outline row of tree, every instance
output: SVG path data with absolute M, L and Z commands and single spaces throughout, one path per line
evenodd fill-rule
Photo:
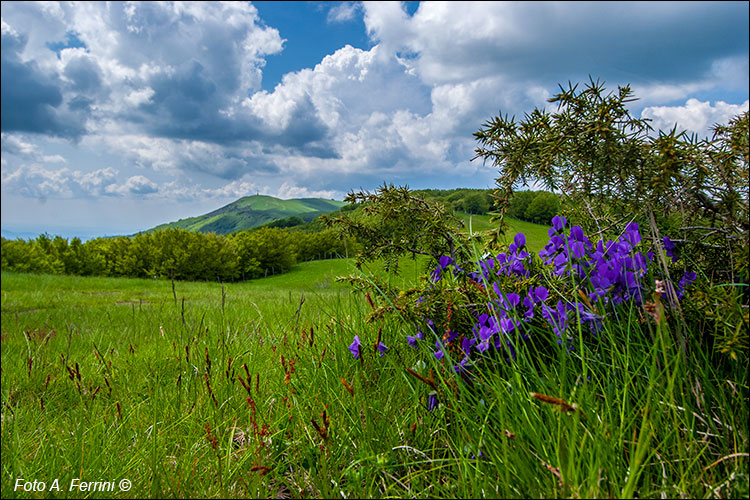
M 518 219 L 540 224 L 549 224 L 553 217 L 560 214 L 561 208 L 558 196 L 553 193 L 546 191 L 527 191 L 516 191 L 512 195 L 507 213 L 507 215 Z
M 346 255 L 356 244 L 352 239 L 342 240 L 331 230 L 307 233 L 276 228 L 265 228 L 254 231 L 244 231 L 225 236 L 170 228 L 136 235 L 93 239 L 82 243 L 79 238 L 68 240 L 59 236 L 52 237 L 41 235 L 33 240 L 9 240 L 2 238 L 1 269 L 22 272 L 92 276 L 173 278 L 184 280 L 212 280 L 230 281 L 251 279 L 286 272 L 299 261 L 333 258 Z
M 416 195 L 434 201 L 442 203 L 446 208 L 455 212 L 463 212 L 474 215 L 484 215 L 493 211 L 494 200 L 491 189 L 476 189 L 460 188 L 450 190 L 425 189 L 412 191 Z M 549 224 L 551 219 L 556 215 L 560 215 L 561 208 L 558 196 L 548 191 L 518 191 L 513 193 L 507 215 L 518 219 L 541 224 Z

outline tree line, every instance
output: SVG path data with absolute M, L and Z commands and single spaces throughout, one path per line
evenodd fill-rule
M 343 241 L 337 231 L 328 228 L 318 219 L 307 223 L 295 215 L 259 227 L 226 235 L 196 232 L 174 228 L 166 228 L 130 236 L 102 237 L 83 242 L 78 238 L 69 239 L 44 234 L 30 240 L 2 238 L 2 270 L 33 273 L 146 278 L 172 278 L 183 280 L 207 280 L 234 281 L 252 279 L 286 272 L 298 262 L 335 258 L 353 255 L 362 247 L 353 236 Z M 489 190 L 459 188 L 451 190 L 422 190 L 413 192 L 418 197 L 442 202 L 448 211 L 486 214 L 491 210 L 492 198 Z M 522 191 L 515 194 L 509 215 L 524 220 L 547 224 L 559 211 L 559 203 L 554 193 Z M 341 212 L 360 212 L 361 202 L 342 207 Z
M 477 189 L 459 188 L 448 190 L 427 189 L 411 191 L 414 194 L 444 204 L 446 208 L 455 212 L 463 212 L 474 215 L 485 215 L 493 212 L 494 198 L 490 189 Z M 506 215 L 522 220 L 540 224 L 549 224 L 554 215 L 560 215 L 561 206 L 557 195 L 548 191 L 528 191 L 515 191 L 510 200 L 510 206 Z
M 332 230 L 313 232 L 292 231 L 279 228 L 264 228 L 253 231 L 243 231 L 227 235 L 220 235 L 170 228 L 130 236 L 102 237 L 83 242 L 78 238 L 67 239 L 43 234 L 32 240 L 2 238 L 1 269 L 20 272 L 93 276 L 148 278 L 172 278 L 181 280 L 232 281 L 252 279 L 285 272 L 298 262 L 346 256 L 357 245 L 353 239 L 343 240 Z

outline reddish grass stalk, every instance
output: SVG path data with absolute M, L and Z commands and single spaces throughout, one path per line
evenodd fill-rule
M 577 409 L 575 405 L 572 405 L 561 399 L 549 396 L 544 394 L 538 393 L 530 393 L 531 396 L 540 401 L 548 404 L 557 405 L 561 411 L 566 412 L 573 412 Z

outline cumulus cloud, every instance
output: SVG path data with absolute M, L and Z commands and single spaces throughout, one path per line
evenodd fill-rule
M 675 5 L 664 2 L 651 2 L 635 6 L 627 2 L 423 2 L 410 18 L 396 2 L 365 2 L 365 22 L 371 37 L 394 52 L 401 51 L 409 55 L 409 63 L 426 83 L 438 83 L 469 80 L 488 75 L 508 75 L 525 80 L 557 78 L 561 75 L 584 78 L 594 70 L 622 77 L 663 80 L 690 79 L 709 71 L 713 61 L 730 53 L 747 53 L 747 5 L 701 2 Z
M 0 53 L 0 93 L 2 104 L 0 111 L 0 128 L 5 132 L 27 132 L 44 133 L 63 137 L 78 138 L 84 131 L 82 118 L 67 108 L 63 101 L 62 84 L 57 74 L 44 72 L 34 60 L 27 61 L 22 58 L 22 53 L 28 42 L 27 37 L 17 32 L 3 20 L 2 25 L 2 49 Z
M 56 170 L 48 169 L 38 164 L 33 163 L 8 173 L 4 172 L 2 178 L 3 189 L 22 196 L 41 199 L 54 198 L 82 198 L 96 197 L 111 194 L 112 190 L 111 186 L 116 183 L 117 171 L 111 168 L 105 168 L 85 173 L 81 171 L 64 168 Z
M 211 142 L 192 140 L 160 138 L 141 134 L 131 134 L 118 136 L 105 134 L 101 136 L 91 136 L 84 139 L 83 144 L 92 147 L 96 144 L 106 144 L 110 151 L 114 152 L 128 163 L 142 169 L 157 172 L 163 175 L 177 176 L 194 172 L 201 172 L 217 178 L 227 180 L 236 179 L 246 175 L 267 175 L 277 172 L 276 168 L 257 143 L 221 145 Z
M 10 165 L 11 158 L 14 164 L 21 164 L 31 162 L 39 164 L 66 164 L 67 160 L 59 154 L 44 154 L 42 150 L 30 139 L 23 134 L 9 133 L 2 132 L 1 137 L 2 144 L 2 164 L 4 169 Z
M 275 191 L 275 196 L 282 199 L 307 198 L 322 198 L 333 199 L 337 197 L 341 197 L 342 193 L 335 190 L 311 190 L 306 187 L 302 187 L 294 185 L 289 182 L 285 182 Z
M 691 98 L 682 106 L 654 106 L 645 108 L 642 113 L 642 117 L 651 120 L 651 124 L 654 129 L 668 131 L 675 127 L 679 130 L 694 133 L 701 138 L 712 136 L 711 128 L 717 124 L 726 125 L 731 118 L 748 111 L 750 104 L 747 100 L 742 104 L 738 105 L 728 104 L 722 101 L 712 103 Z
M 203 187 L 187 179 L 183 182 L 172 181 L 159 186 L 158 193 L 158 197 L 165 200 L 175 200 L 181 202 L 191 202 L 211 200 L 219 200 L 229 202 L 241 197 L 257 194 L 273 194 L 267 186 L 261 187 L 247 177 L 243 177 L 214 188 L 209 188 Z
M 260 90 L 261 77 L 267 56 L 283 57 L 283 40 L 276 28 L 266 25 L 250 2 L 166 2 L 110 3 L 6 2 L 2 4 L 2 70 L 3 190 L 15 187 L 31 196 L 72 196 L 74 192 L 105 196 L 206 200 L 260 193 L 284 196 L 324 196 L 388 182 L 408 183 L 414 187 L 491 184 L 493 170 L 471 162 L 475 145 L 472 135 L 485 121 L 500 112 L 519 115 L 545 105 L 558 84 L 602 77 L 608 88 L 631 82 L 639 100 L 635 111 L 670 129 L 673 122 L 700 133 L 741 106 L 705 97 L 718 89 L 747 99 L 747 3 L 703 2 L 423 2 L 411 16 L 400 2 L 337 3 L 328 12 L 328 23 L 344 23 L 361 14 L 373 46 L 367 50 L 344 45 L 311 67 L 288 73 L 272 91 Z M 72 137 L 83 150 L 105 151 L 121 159 L 120 173 L 91 167 L 91 173 L 65 168 L 76 163 L 40 146 L 34 136 Z
M 119 122 L 158 137 L 195 138 L 220 142 L 259 134 L 253 122 L 236 117 L 233 121 L 223 112 L 259 88 L 264 56 L 281 51 L 282 42 L 276 29 L 261 25 L 255 7 L 248 3 L 144 2 L 107 4 L 87 2 L 83 3 L 44 4 L 24 3 L 3 5 L 3 98 L 2 131 L 19 130 L 78 137 L 99 128 L 99 120 Z M 71 37 L 78 42 L 71 47 Z M 66 120 L 59 116 L 64 111 Z
M 37 146 L 21 136 L 14 134 L 4 132 L 0 135 L 0 139 L 2 143 L 2 151 L 3 155 L 8 154 L 15 155 L 30 156 L 32 157 L 39 156 L 40 152 Z
M 158 186 L 146 177 L 138 175 L 128 178 L 123 185 L 112 185 L 108 186 L 107 193 L 111 194 L 128 195 L 145 195 L 159 192 Z

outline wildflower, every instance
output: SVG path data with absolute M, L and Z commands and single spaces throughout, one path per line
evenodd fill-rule
M 557 304 L 556 308 L 552 308 L 543 303 L 542 308 L 542 315 L 548 322 L 552 326 L 555 333 L 561 340 L 567 327 L 568 320 L 567 315 L 567 309 L 562 301 L 560 299 Z
M 500 321 L 501 328 L 504 333 L 509 334 L 514 330 L 520 325 L 520 321 L 510 318 L 501 318 Z
M 533 300 L 535 304 L 541 301 L 545 301 L 548 297 L 548 290 L 544 286 L 540 286 L 533 289 Z
M 412 336 L 411 335 L 407 336 L 407 341 L 410 346 L 414 348 L 418 348 L 418 341 L 424 339 L 424 332 L 419 328 L 418 327 L 416 335 Z
M 667 257 L 671 258 L 674 263 L 677 259 L 674 252 L 676 248 L 674 244 L 668 236 L 663 236 L 663 246 L 666 252 Z
M 443 256 L 439 258 L 439 259 L 437 268 L 431 272 L 431 276 L 434 283 L 440 280 L 442 271 L 444 271 L 449 265 L 453 263 L 453 259 L 449 256 Z
M 686 272 L 683 276 L 679 282 L 677 286 L 677 295 L 679 299 L 683 299 L 685 289 L 689 286 L 696 280 L 697 276 L 696 272 Z
M 621 237 L 621 241 L 626 241 L 634 247 L 641 241 L 641 236 L 639 231 L 639 227 L 638 223 L 632 222 L 626 226 L 625 233 Z
M 515 253 L 515 251 L 521 248 L 525 247 L 526 243 L 525 236 L 523 233 L 517 233 L 514 239 L 514 244 L 511 244 L 509 247 L 510 252 Z
M 380 351 L 380 356 L 383 357 L 387 349 L 388 349 L 386 345 L 381 342 L 377 342 L 376 345 L 377 350 Z
M 350 346 L 348 348 L 352 354 L 355 360 L 356 359 L 360 359 L 361 348 L 360 347 L 360 340 L 358 335 L 355 335 L 354 340 Z
M 548 233 L 551 238 L 554 235 L 562 232 L 567 224 L 567 219 L 563 216 L 555 216 L 552 220 L 553 227 L 549 229 Z
M 435 407 L 437 407 L 438 402 L 437 399 L 437 395 L 435 392 L 431 392 L 428 396 L 428 405 L 427 407 L 428 411 L 432 411 Z
M 465 354 L 465 360 L 468 359 L 469 353 L 470 355 L 471 347 L 476 343 L 476 339 L 470 339 L 467 337 L 463 337 L 461 343 L 461 348 Z
M 467 372 L 467 370 L 466 365 L 470 364 L 471 360 L 467 354 L 460 362 L 458 365 L 453 365 L 454 371 L 458 374 L 462 374 L 466 372 Z

